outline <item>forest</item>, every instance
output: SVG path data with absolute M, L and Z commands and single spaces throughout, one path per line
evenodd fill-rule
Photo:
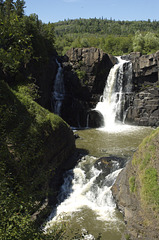
M 65 54 L 68 49 L 72 47 L 96 47 L 101 49 L 105 52 L 114 55 L 122 55 L 127 54 L 133 51 L 136 52 L 140 52 L 143 54 L 148 54 L 156 52 L 159 48 L 159 22 L 150 20 L 146 21 L 119 21 L 104 19 L 91 18 L 89 19 L 82 19 L 68 20 L 60 21 L 54 24 L 55 28 L 55 33 L 56 39 L 55 43 L 56 49 L 59 54 Z
M 42 158 L 42 147 L 38 153 L 40 155 L 33 155 L 32 148 L 36 153 L 37 147 L 34 141 L 40 141 L 43 136 L 43 128 L 47 127 L 47 122 L 50 117 L 48 112 L 39 108 L 34 100 L 37 100 L 38 96 L 37 91 L 31 70 L 35 65 L 39 67 L 48 61 L 55 54 L 64 55 L 69 48 L 76 47 L 94 47 L 101 48 L 104 52 L 115 55 L 127 54 L 133 51 L 138 51 L 144 54 L 155 53 L 159 48 L 159 21 L 119 21 L 103 19 L 84 19 L 66 20 L 55 23 L 43 23 L 36 14 L 25 15 L 25 0 L 0 0 L 0 102 L 0 114 L 1 118 L 0 125 L 0 189 L 0 239 L 6 240 L 21 239 L 31 240 L 44 239 L 53 239 L 53 234 L 56 236 L 54 239 L 62 239 L 63 226 L 59 229 L 57 229 L 49 235 L 44 234 L 39 228 L 30 218 L 38 205 L 33 203 L 39 193 L 39 181 L 45 181 L 46 175 L 42 179 L 36 178 L 32 178 L 32 185 L 28 182 L 26 185 L 26 176 L 32 177 L 34 169 L 37 169 L 35 162 Z M 30 123 L 31 127 L 22 145 L 20 140 L 22 140 L 26 132 L 26 128 Z M 14 161 L 13 157 L 20 158 L 22 162 Z M 33 169 L 29 168 L 31 162 L 33 165 Z M 29 115 L 27 112 L 26 107 L 29 107 Z M 28 148 L 31 141 L 32 149 Z M 9 140 L 9 136 L 11 129 L 12 131 Z M 19 117 L 19 110 L 22 114 Z M 47 115 L 47 120 L 45 120 L 45 115 Z M 41 196 L 40 202 L 44 196 Z M 27 96 L 25 99 L 24 92 Z M 45 129 L 49 132 L 52 130 Z M 8 141 L 12 138 L 12 142 Z M 25 102 L 25 107 L 22 103 Z M 13 129 L 16 125 L 16 130 Z M 23 132 L 22 136 L 19 134 Z

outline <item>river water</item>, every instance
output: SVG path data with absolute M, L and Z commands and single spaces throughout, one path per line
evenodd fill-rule
M 126 115 L 125 102 L 125 94 L 131 94 L 132 84 L 132 64 L 118 57 L 118 63 L 114 65 L 110 72 L 100 101 L 94 110 L 98 111 L 102 114 L 104 121 L 103 127 L 98 129 L 87 129 L 75 131 L 80 136 L 76 141 L 76 146 L 81 156 L 80 160 L 75 168 L 65 173 L 64 180 L 58 199 L 58 203 L 53 210 L 45 227 L 45 231 L 49 230 L 64 221 L 67 224 L 66 231 L 62 239 L 83 239 L 121 240 L 125 227 L 122 214 L 117 209 L 112 195 L 111 188 L 115 181 L 119 173 L 132 156 L 141 142 L 152 130 L 151 128 L 143 127 L 131 126 L 123 124 Z M 53 96 L 55 101 L 55 113 L 60 114 L 60 110 L 64 94 L 65 93 L 63 84 L 62 69 L 59 63 L 59 69 L 54 88 Z
M 151 128 L 122 125 L 118 125 L 114 131 L 108 131 L 104 128 L 98 129 L 88 129 L 76 131 L 79 137 L 76 141 L 76 147 L 80 150 L 78 151 L 85 150 L 89 153 L 83 157 L 81 154 L 81 160 L 74 169 L 67 172 L 64 177 L 65 180 L 59 195 L 59 203 L 53 211 L 47 224 L 46 229 L 61 221 L 65 221 L 68 223 L 66 233 L 63 239 L 89 239 L 116 240 L 120 240 L 125 227 L 122 214 L 116 209 L 116 205 L 112 196 L 111 188 L 117 176 L 127 161 L 129 161 L 133 154 L 144 137 L 148 135 L 152 130 Z M 83 233 L 83 238 L 77 234 Z M 77 238 L 72 238 L 75 234 Z

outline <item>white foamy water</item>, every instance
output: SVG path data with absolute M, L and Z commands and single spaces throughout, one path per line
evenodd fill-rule
M 101 97 L 102 101 L 98 102 L 95 109 L 94 110 L 98 111 L 103 115 L 104 121 L 104 125 L 102 129 L 103 131 L 112 132 L 120 132 L 133 130 L 134 127 L 123 124 L 122 122 L 116 121 L 116 118 L 123 119 L 124 119 L 124 96 L 125 93 L 129 93 L 131 92 L 132 80 L 132 74 L 131 63 L 127 70 L 127 74 L 125 74 L 124 65 L 126 63 L 128 63 L 128 61 L 122 60 L 119 56 L 118 59 L 118 63 L 114 65 L 115 66 L 111 69 L 107 79 L 106 85 L 103 92 L 103 96 Z M 124 88 L 124 76 L 126 76 L 126 85 Z M 124 94 L 123 93 L 124 90 Z
M 117 221 L 114 217 L 114 212 L 116 208 L 116 204 L 115 204 L 112 196 L 111 187 L 120 171 L 119 169 L 108 175 L 103 182 L 102 186 L 98 186 L 98 179 L 97 179 L 102 172 L 102 170 L 99 170 L 90 164 L 90 160 L 83 159 L 72 171 L 68 171 L 67 175 L 66 175 L 64 183 L 61 189 L 61 193 L 59 196 L 59 204 L 56 209 L 54 209 L 45 228 L 46 231 L 50 227 L 57 221 L 59 220 L 61 216 L 70 216 L 74 213 L 80 211 L 84 208 L 88 208 L 92 210 L 96 215 L 97 219 L 103 221 Z M 96 158 L 92 157 L 92 162 L 94 162 Z M 87 158 L 91 158 L 90 156 Z M 89 167 L 87 166 L 89 163 Z

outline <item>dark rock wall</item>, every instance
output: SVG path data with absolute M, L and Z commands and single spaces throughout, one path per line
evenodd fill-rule
M 70 125 L 80 127 L 86 127 L 87 123 L 87 114 L 89 110 L 95 107 L 98 101 L 100 96 L 102 95 L 106 80 L 110 70 L 114 64 L 116 60 L 113 56 L 109 56 L 101 50 L 94 48 L 73 48 L 68 51 L 66 55 L 62 60 L 62 64 L 64 72 L 64 80 L 66 91 L 66 96 L 63 105 L 62 112 L 62 116 Z
M 109 72 L 113 65 L 117 62 L 116 58 L 103 52 L 102 50 L 94 48 L 71 48 L 64 57 L 55 56 L 47 63 L 38 63 L 32 64 L 32 73 L 39 87 L 41 97 L 39 102 L 42 106 L 51 110 L 51 93 L 53 89 L 54 81 L 56 76 L 58 65 L 57 67 L 56 58 L 62 64 L 63 70 L 64 81 L 66 92 L 65 98 L 62 104 L 61 112 L 61 116 L 69 125 L 77 127 L 87 127 L 88 114 L 96 105 L 103 92 Z M 133 89 L 131 94 L 125 94 L 126 101 L 125 106 L 126 116 L 125 121 L 129 124 L 149 126 L 159 126 L 159 51 L 158 53 L 143 56 L 139 53 L 132 53 L 122 57 L 132 62 L 132 72 L 133 70 L 132 83 Z M 98 124 L 92 125 L 97 121 L 92 119 L 92 123 L 91 126 L 97 127 Z
M 31 73 L 32 80 L 37 84 L 39 88 L 39 92 L 40 98 L 38 99 L 38 103 L 42 106 L 50 110 L 51 110 L 51 93 L 53 89 L 53 85 L 57 72 L 58 64 L 57 66 L 56 60 L 57 56 L 54 56 L 47 61 L 43 62 L 37 61 L 32 61 L 29 65 L 28 63 L 27 70 L 28 74 Z
M 140 53 L 132 53 L 128 56 L 127 56 L 130 61 L 132 61 L 133 67 L 133 93 L 130 97 L 130 101 L 131 103 L 127 110 L 126 122 L 129 123 L 137 125 L 150 126 L 159 126 L 159 52 L 150 55 L 146 55 L 140 56 Z

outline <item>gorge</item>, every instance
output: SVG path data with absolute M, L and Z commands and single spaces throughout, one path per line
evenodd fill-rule
M 103 124 L 103 114 L 95 109 L 99 102 L 104 104 L 104 89 L 107 84 L 108 76 L 112 69 L 118 67 L 118 59 L 95 48 L 85 49 L 72 49 L 63 57 L 53 56 L 47 64 L 41 64 L 40 68 L 32 67 L 33 77 L 37 79 L 36 83 L 39 87 L 40 98 L 35 103 L 32 98 L 32 87 L 29 83 L 16 86 L 12 88 L 2 81 L 0 85 L 1 111 L 2 122 L 1 127 L 2 152 L 7 162 L 7 167 L 14 177 L 14 181 L 20 183 L 26 191 L 24 195 L 20 196 L 19 201 L 27 203 L 29 201 L 33 204 L 32 217 L 40 225 L 54 205 L 59 204 L 57 212 L 61 213 L 63 210 L 60 205 L 68 210 L 66 218 L 74 220 L 69 222 L 71 228 L 88 239 L 101 238 L 121 239 L 122 235 L 126 236 L 124 232 L 125 226 L 122 215 L 116 207 L 123 211 L 128 228 L 128 234 L 134 239 L 144 236 L 145 220 L 140 221 L 138 225 L 131 225 L 132 221 L 130 213 L 131 206 L 135 212 L 136 204 L 122 201 L 122 195 L 126 196 L 127 200 L 131 197 L 129 179 L 134 179 L 135 174 L 133 167 L 129 170 L 131 174 L 122 185 L 124 190 L 119 188 L 121 176 L 127 170 L 121 170 L 131 158 L 144 137 L 152 131 L 152 127 L 158 127 L 158 53 L 141 57 L 139 53 L 132 53 L 121 57 L 121 73 L 115 71 L 122 81 L 122 91 L 117 87 L 116 101 L 120 102 L 121 110 L 114 115 L 113 119 L 120 122 L 120 127 L 113 132 L 109 126 L 104 131 Z M 146 143 L 146 147 L 151 150 L 153 166 L 157 169 L 157 162 L 154 158 L 154 149 L 158 149 L 157 140 L 155 140 L 155 145 Z M 54 86 L 60 74 L 63 78 L 62 95 L 54 94 L 59 91 Z M 79 129 L 74 134 L 78 136 L 75 149 L 75 137 L 69 126 Z M 157 231 L 151 223 L 154 240 Z M 132 85 L 127 83 L 128 76 L 132 76 Z M 140 202 L 139 197 L 133 195 L 136 203 Z M 55 110 L 62 118 L 50 112 Z M 151 163 L 149 154 L 145 161 Z M 113 196 L 111 189 L 117 176 L 113 190 Z M 63 183 L 63 172 L 66 178 Z M 55 95 L 58 97 L 53 99 L 51 95 Z M 58 191 L 62 183 L 62 190 Z M 114 122 L 113 128 L 118 125 Z M 57 101 L 62 99 L 62 104 Z M 132 71 L 132 75 L 127 73 Z M 29 199 L 33 195 L 33 200 Z M 75 207 L 73 202 L 77 203 Z
M 158 222 L 159 210 L 159 187 L 158 183 L 159 169 L 158 161 L 159 157 L 159 54 L 158 21 L 118 21 L 103 19 L 90 19 L 68 20 L 57 23 L 45 23 L 40 20 L 37 14 L 25 15 L 25 1 L 4 0 L 0 2 L 1 35 L 0 42 L 0 190 L 0 240 L 28 240 L 79 239 L 126 240 L 130 239 L 157 240 L 159 229 Z
M 86 127 L 87 123 L 87 116 L 90 111 L 95 108 L 103 92 L 109 72 L 113 65 L 117 62 L 116 58 L 105 53 L 101 50 L 94 48 L 78 48 L 80 49 L 75 48 L 68 51 L 64 57 L 60 59 L 63 69 L 63 75 L 66 94 L 63 103 L 63 107 L 61 110 L 61 117 L 72 126 L 77 127 Z M 136 125 L 147 126 L 153 126 L 157 127 L 159 125 L 158 118 L 159 114 L 158 103 L 159 90 L 158 89 L 158 64 L 159 53 L 141 56 L 140 53 L 132 53 L 126 56 L 122 56 L 122 58 L 131 61 L 132 65 L 132 91 L 125 94 L 125 107 L 124 111 L 126 111 L 125 122 Z M 100 115 L 97 113 L 92 111 L 89 115 L 90 122 L 89 127 L 99 127 L 99 123 Z M 125 80 L 127 77 L 125 74 Z
M 148 128 L 123 125 L 123 116 L 125 118 L 132 106 L 131 104 L 134 86 L 132 86 L 131 64 L 127 61 L 123 60 L 117 60 L 114 57 L 115 67 L 111 69 L 110 73 L 107 79 L 107 84 L 103 93 L 102 101 L 98 103 L 96 107 L 93 111 L 100 111 L 101 113 L 105 106 L 112 106 L 105 117 L 104 114 L 98 115 L 98 119 L 103 115 L 103 121 L 106 117 L 106 128 L 100 130 L 84 130 L 83 133 L 78 130 L 79 136 L 83 137 L 77 141 L 77 145 L 88 150 L 89 148 L 89 155 L 82 158 L 77 166 L 66 174 L 65 180 L 60 193 L 57 208 L 52 213 L 46 229 L 53 225 L 59 218 L 63 218 L 63 213 L 67 220 L 71 219 L 70 225 L 70 230 L 77 229 L 85 236 L 85 239 L 94 239 L 98 237 L 101 233 L 101 239 L 121 239 L 123 228 L 123 224 L 116 210 L 115 203 L 113 200 L 110 189 L 120 171 L 122 176 L 121 168 L 125 166 L 126 162 L 129 162 L 133 151 L 135 151 L 139 144 L 146 135 L 152 131 L 151 128 Z M 118 197 L 118 191 L 113 193 L 114 197 L 118 199 L 119 209 L 122 206 L 121 196 Z M 125 126 L 118 131 L 118 126 L 115 122 L 115 120 L 121 120 L 120 126 Z M 99 227 L 94 232 L 91 226 L 89 226 L 88 222 Z M 137 234 L 131 239 L 137 239 L 142 235 Z M 100 109 L 98 105 L 102 105 L 103 104 L 107 104 Z M 128 69 L 129 75 L 125 70 L 125 75 L 123 70 Z M 71 237 L 70 233 L 67 232 L 68 236 Z M 127 194 L 123 190 L 122 194 Z M 154 234 L 152 239 L 156 239 Z M 148 86 L 149 90 L 153 88 Z M 122 89 L 125 89 L 124 95 Z M 144 125 L 153 125 L 148 123 Z M 158 114 L 156 119 L 158 122 Z M 99 226 L 103 224 L 103 228 Z M 134 233 L 137 229 L 133 229 Z M 129 231 L 129 235 L 133 232 Z M 88 114 L 91 114 L 90 109 Z M 93 147 L 91 143 L 93 140 Z M 155 107 L 154 112 L 157 110 Z M 156 84 L 155 88 L 158 88 Z M 110 118 L 110 123 L 108 120 Z

